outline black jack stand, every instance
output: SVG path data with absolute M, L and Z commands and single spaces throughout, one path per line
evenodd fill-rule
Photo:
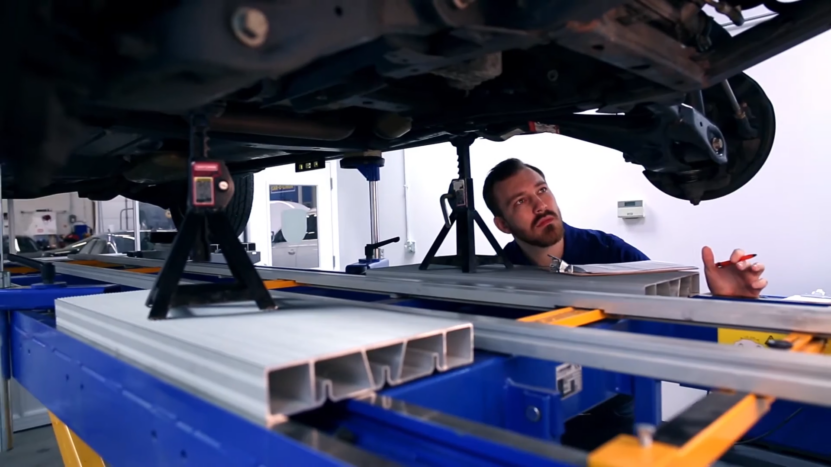
M 244 248 L 237 237 L 223 211 L 233 197 L 234 185 L 232 177 L 223 161 L 208 159 L 208 122 L 206 114 L 196 114 L 191 117 L 189 171 L 188 210 L 174 241 L 169 255 L 149 294 L 146 304 L 150 308 L 149 319 L 154 320 L 166 319 L 173 308 L 237 301 L 255 301 L 261 310 L 276 308 L 275 303 L 256 271 Z M 190 254 L 193 250 L 193 261 L 209 261 L 208 229 L 215 238 L 236 282 L 228 284 L 210 284 L 178 285 Z
M 419 270 L 426 270 L 431 265 L 449 265 L 461 268 L 464 273 L 474 273 L 479 265 L 501 264 L 508 268 L 512 268 L 513 264 L 506 258 L 502 249 L 474 207 L 474 194 L 470 166 L 470 147 L 476 138 L 475 136 L 464 136 L 451 141 L 457 151 L 459 178 L 452 181 L 449 193 L 442 196 L 440 200 L 445 223 L 420 266 Z M 481 229 L 495 252 L 496 256 L 488 256 L 476 255 L 475 249 L 474 222 Z M 454 223 L 456 224 L 456 256 L 436 257 L 436 253 L 444 241 Z M 445 200 L 450 204 L 452 211 L 448 217 L 445 207 Z

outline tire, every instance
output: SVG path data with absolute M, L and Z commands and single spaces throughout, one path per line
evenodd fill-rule
M 253 202 L 254 190 L 254 176 L 251 172 L 247 174 L 239 174 L 233 176 L 234 184 L 234 195 L 230 203 L 226 208 L 225 213 L 233 229 L 237 236 L 241 235 L 246 226 L 250 216 Z M 172 219 L 178 230 L 185 215 L 187 207 L 186 197 L 170 209 Z

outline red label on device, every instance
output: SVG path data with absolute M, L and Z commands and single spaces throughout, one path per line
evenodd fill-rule
M 219 163 L 215 162 L 194 162 L 192 168 L 194 173 L 207 174 L 213 174 L 219 172 Z

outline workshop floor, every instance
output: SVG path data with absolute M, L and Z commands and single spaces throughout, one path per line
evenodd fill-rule
M 15 433 L 14 442 L 14 449 L 5 453 L 0 453 L 0 466 L 5 467 L 64 467 L 51 425 Z

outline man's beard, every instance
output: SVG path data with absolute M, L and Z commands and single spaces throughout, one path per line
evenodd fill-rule
M 511 232 L 514 237 L 519 240 L 535 247 L 546 248 L 550 247 L 562 240 L 564 233 L 563 225 L 559 215 L 553 211 L 547 211 L 537 215 L 531 223 L 530 228 L 524 229 L 512 227 Z M 551 223 L 535 231 L 534 226 L 546 216 L 551 216 L 555 219 Z

